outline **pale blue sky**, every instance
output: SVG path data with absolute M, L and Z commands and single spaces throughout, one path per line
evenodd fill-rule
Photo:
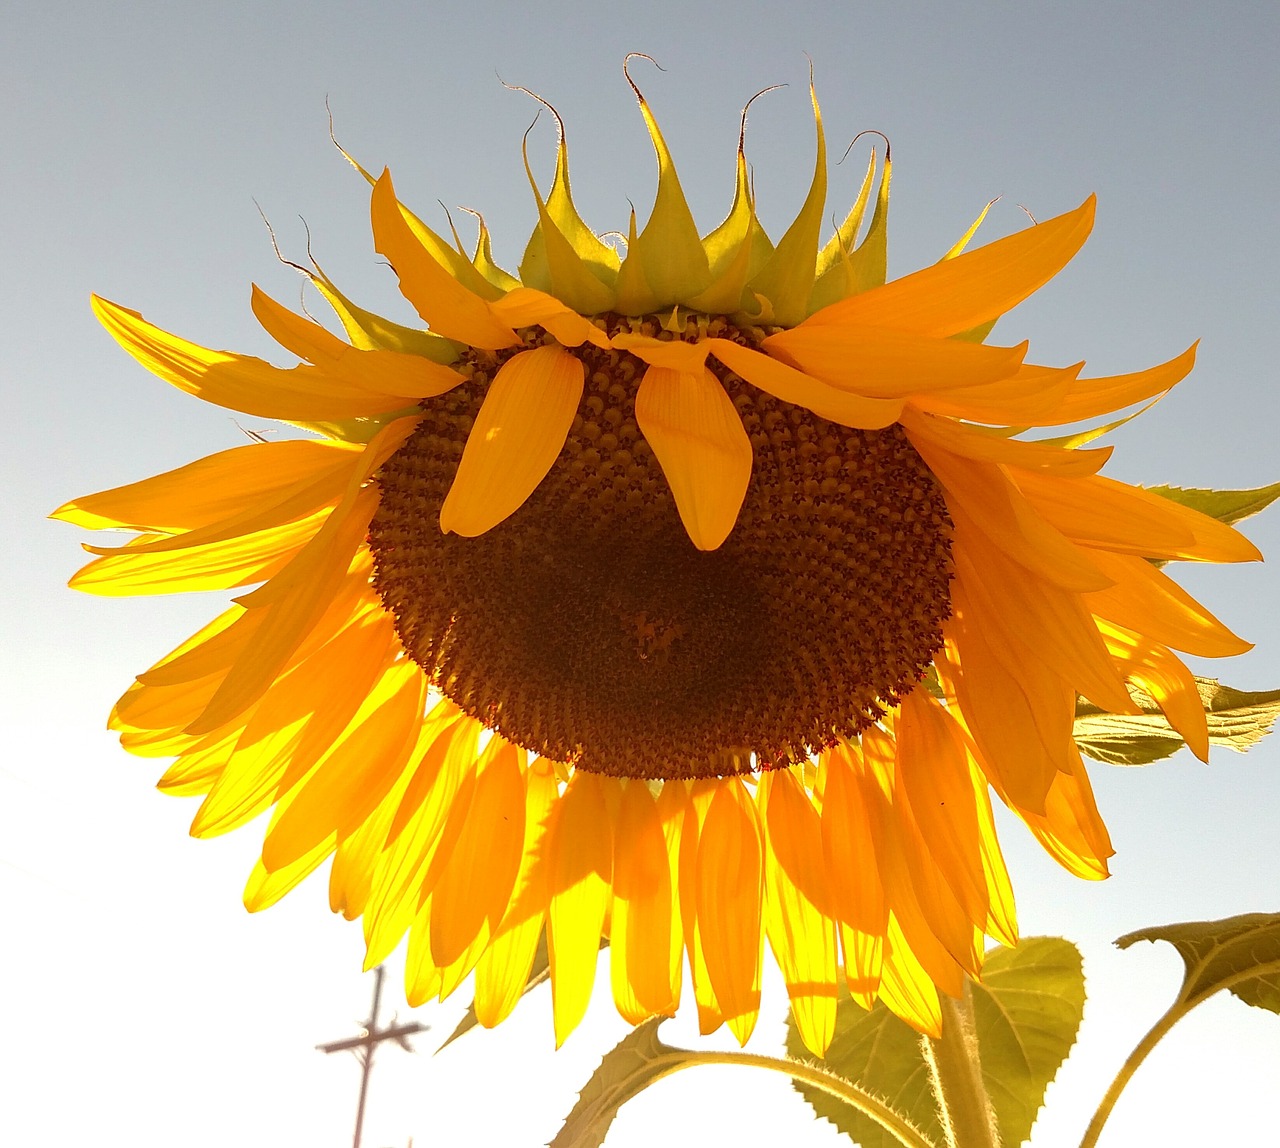
M 1108 373 L 1147 367 L 1202 339 L 1198 370 L 1158 407 L 1119 433 L 1111 473 L 1132 481 L 1250 487 L 1280 478 L 1275 208 L 1280 10 L 1272 3 L 824 3 L 789 9 L 758 3 L 248 3 L 10 3 L 1 5 L 0 288 L 7 334 L 0 370 L 5 415 L 0 702 L 8 749 L 0 762 L 0 889 L 10 920 L 0 965 L 0 1008 L 10 1055 L 0 1127 L 4 1143 L 59 1146 L 127 1138 L 136 1148 L 348 1144 L 358 1069 L 311 1046 L 349 1033 L 367 1008 L 372 980 L 359 976 L 359 928 L 328 916 L 321 879 L 257 919 L 238 905 L 257 830 L 202 844 L 184 836 L 194 805 L 153 793 L 158 764 L 125 756 L 102 726 L 110 704 L 136 674 L 212 614 L 208 600 L 98 600 L 65 591 L 81 537 L 43 516 L 65 498 L 145 476 L 245 440 L 228 413 L 183 397 L 141 371 L 94 323 L 87 298 L 95 290 L 207 345 L 275 355 L 247 309 L 250 280 L 293 303 L 297 276 L 275 262 L 254 199 L 271 218 L 287 254 L 303 255 L 305 216 L 318 260 L 356 298 L 404 318 L 406 310 L 369 243 L 366 188 L 327 141 L 326 96 L 342 143 L 370 166 L 390 165 L 403 198 L 440 226 L 438 200 L 484 211 L 501 261 L 514 265 L 534 219 L 518 149 L 536 106 L 498 81 L 524 85 L 552 100 L 566 119 L 579 208 L 599 231 L 625 227 L 628 198 L 643 215 L 653 196 L 653 158 L 620 65 L 626 51 L 650 52 L 667 71 L 636 65 L 703 229 L 718 223 L 729 201 L 739 108 L 761 87 L 789 84 L 754 104 L 746 141 L 763 218 L 776 235 L 801 203 L 813 165 L 806 53 L 813 59 L 833 160 L 861 128 L 886 131 L 895 150 L 889 269 L 898 275 L 937 258 L 996 194 L 986 239 L 1024 225 L 1018 202 L 1044 218 L 1099 193 L 1098 225 L 1087 248 L 1060 278 L 1001 324 L 1005 341 L 1031 340 L 1033 358 Z M 1177 986 L 1177 959 L 1146 946 L 1117 955 L 1108 941 L 1142 925 L 1278 908 L 1280 740 L 1244 757 L 1222 753 L 1206 768 L 1186 755 L 1145 769 L 1092 771 L 1119 852 L 1110 883 L 1089 886 L 1058 872 L 1015 825 L 1004 832 L 1025 932 L 1065 934 L 1083 945 L 1094 1007 L 1033 1142 L 1039 1148 L 1073 1145 L 1108 1074 Z M 606 1000 L 563 1051 L 552 1054 L 548 1002 L 533 998 L 503 1030 L 474 1034 L 436 1059 L 386 1050 L 374 1078 L 366 1145 L 544 1142 L 620 1026 Z M 1280 1068 L 1280 1020 L 1224 1000 L 1209 1006 L 1145 1067 L 1112 1119 L 1110 1148 L 1140 1142 L 1144 1120 L 1168 1121 L 1152 1142 L 1233 1142 L 1207 1111 L 1214 1092 L 1235 1109 L 1236 1141 L 1272 1115 L 1269 1095 Z M 739 1143 L 840 1144 L 775 1082 L 720 1070 L 673 1079 L 623 1110 L 610 1147 L 736 1136 Z M 1276 561 L 1265 567 L 1188 570 L 1182 580 L 1260 648 L 1221 672 L 1238 687 L 1280 686 Z M 545 115 L 529 139 L 535 174 L 546 181 L 555 136 Z M 830 213 L 844 211 L 862 160 L 833 169 Z M 772 1052 L 784 1001 L 775 993 L 752 1047 Z M 1267 554 L 1280 556 L 1280 515 L 1247 526 Z M 442 1036 L 465 1002 L 416 1011 Z

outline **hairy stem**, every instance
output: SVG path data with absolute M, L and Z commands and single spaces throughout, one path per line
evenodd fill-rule
M 978 1045 L 973 1018 L 971 985 L 966 977 L 963 996 L 958 1001 L 940 993 L 943 1019 L 941 1039 L 921 1038 L 923 1057 L 930 1071 L 934 1094 L 947 1138 L 948 1148 L 1000 1148 L 1000 1137 L 994 1112 L 983 1081 Z
M 787 1059 L 735 1052 L 688 1052 L 680 1049 L 682 1062 L 672 1067 L 671 1072 L 698 1064 L 723 1064 L 753 1066 L 782 1073 L 825 1092 L 860 1112 L 881 1126 L 907 1148 L 939 1148 L 906 1118 L 879 1099 L 849 1081 L 813 1064 Z

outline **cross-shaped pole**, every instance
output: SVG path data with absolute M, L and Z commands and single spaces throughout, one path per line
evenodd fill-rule
M 363 1035 L 315 1046 L 327 1054 L 343 1051 L 352 1051 L 363 1066 L 353 1143 L 353 1148 L 360 1148 L 369 1080 L 375 1047 L 384 1040 L 395 1040 L 407 1051 L 413 1051 L 407 1039 L 410 1035 L 425 1030 L 429 1027 L 417 1022 L 394 1024 L 384 1029 L 378 1029 L 378 1019 L 384 973 L 382 965 L 375 967 L 375 984 L 371 1016 L 364 1026 Z

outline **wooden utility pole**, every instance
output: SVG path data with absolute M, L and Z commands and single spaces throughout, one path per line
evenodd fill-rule
M 395 1040 L 407 1051 L 413 1052 L 407 1038 L 412 1034 L 426 1030 L 429 1026 L 414 1022 L 403 1024 L 393 1024 L 384 1029 L 377 1028 L 384 973 L 384 967 L 380 965 L 375 968 L 375 983 L 371 1018 L 365 1023 L 363 1035 L 315 1046 L 327 1054 L 344 1051 L 352 1051 L 363 1067 L 353 1142 L 353 1148 L 361 1148 L 362 1129 L 373 1056 L 377 1045 L 386 1040 Z

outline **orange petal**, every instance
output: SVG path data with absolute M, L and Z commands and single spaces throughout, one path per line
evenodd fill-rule
M 834 387 L 767 355 L 729 340 L 715 338 L 705 342 L 717 359 L 752 385 L 782 401 L 803 407 L 822 417 L 841 425 L 865 429 L 883 429 L 898 419 L 903 409 L 903 400 L 870 398 Z
M 997 241 L 831 305 L 810 317 L 804 325 L 858 324 L 939 337 L 959 334 L 1004 314 L 1053 278 L 1081 248 L 1093 225 L 1095 201 L 1091 195 L 1079 208 Z
M 954 513 L 964 514 L 1011 558 L 1046 580 L 1065 589 L 1079 591 L 1103 589 L 1110 581 L 1091 563 L 1088 554 L 1065 537 L 1035 511 L 999 465 L 962 457 L 908 427 L 908 437 L 944 488 L 948 505 Z
M 1021 366 L 1028 344 L 1006 348 L 946 339 L 926 338 L 902 332 L 869 327 L 804 325 L 767 336 L 761 349 L 813 376 L 860 395 L 884 399 L 908 399 L 915 394 L 989 384 L 1013 375 Z
M 392 666 L 369 694 L 355 718 L 294 793 L 288 809 L 273 826 L 264 841 L 262 862 L 270 872 L 289 865 L 332 831 L 341 837 L 359 825 L 398 779 L 416 739 L 426 685 L 421 669 L 409 661 Z
M 1012 477 L 1031 505 L 1064 535 L 1092 547 L 1155 558 L 1231 562 L 1262 560 L 1260 551 L 1250 541 L 1233 528 L 1209 516 L 1161 496 L 1100 475 L 1061 479 L 1019 469 Z
M 94 295 L 91 302 L 96 316 L 116 341 L 149 371 L 185 392 L 211 403 L 257 416 L 300 422 L 350 419 L 388 413 L 406 406 L 403 395 L 376 392 L 327 375 L 321 368 L 305 365 L 283 370 L 257 358 L 209 349 L 168 333 L 143 319 L 140 314 Z
M 673 1014 L 678 990 L 682 939 L 661 812 L 645 782 L 624 781 L 614 842 L 613 889 L 610 947 L 612 988 L 618 1012 L 633 1025 L 651 1016 Z
M 701 374 L 687 374 L 660 367 L 648 367 L 635 398 L 635 420 L 661 466 L 688 535 L 699 550 L 716 550 L 735 525 L 750 479 L 753 457 L 751 445 L 736 409 L 717 378 L 705 367 Z
M 582 396 L 585 370 L 580 359 L 557 346 L 544 346 L 518 354 L 501 367 L 489 387 L 464 448 L 455 478 L 440 511 L 440 527 L 443 533 L 455 532 L 468 538 L 483 534 L 518 510 L 550 470 L 563 447 Z
M 419 241 L 402 215 L 389 172 L 385 170 L 372 188 L 371 217 L 376 251 L 390 261 L 399 279 L 401 291 L 433 332 L 476 348 L 495 350 L 518 345 L 520 341 L 508 325 L 495 317 L 485 300 L 462 285 Z
M 1111 587 L 1083 596 L 1087 608 L 1097 615 L 1186 653 L 1206 657 L 1234 656 L 1252 649 L 1252 644 L 1235 635 L 1166 574 L 1141 557 L 1093 550 L 1091 557 L 1094 564 L 1115 582 Z
M 226 450 L 156 476 L 124 486 L 75 499 L 54 511 L 51 516 L 90 529 L 124 528 L 170 534 L 190 531 L 242 515 L 247 505 L 271 505 L 289 491 L 350 468 L 355 451 L 343 444 L 310 440 L 287 440 L 255 444 Z

